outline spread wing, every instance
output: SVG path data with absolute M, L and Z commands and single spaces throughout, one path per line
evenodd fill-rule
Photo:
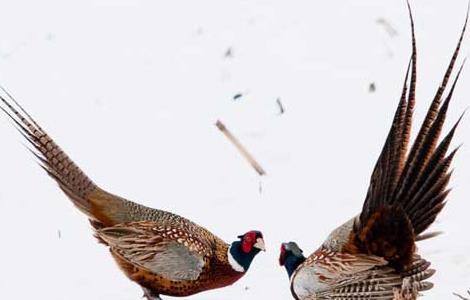
M 196 280 L 201 273 L 212 250 L 209 246 L 192 235 L 174 228 L 158 226 L 156 223 L 144 221 L 128 223 L 105 228 L 96 231 L 96 236 L 103 242 L 111 247 L 111 251 L 134 265 L 137 265 L 153 273 L 170 280 L 179 281 Z
M 412 55 L 401 97 L 388 135 L 371 177 L 370 184 L 361 214 L 353 229 L 354 233 L 348 246 L 351 252 L 372 254 L 384 257 L 396 267 L 401 268 L 411 262 L 416 238 L 431 225 L 444 206 L 446 197 L 449 191 L 447 187 L 451 174 L 449 167 L 457 150 L 447 153 L 459 120 L 442 140 L 438 142 L 455 86 L 461 70 L 458 73 L 446 97 L 444 94 L 457 58 L 467 23 L 468 15 L 459 40 L 441 84 L 438 89 L 410 150 L 408 151 L 413 112 L 415 105 L 416 76 L 416 45 L 413 20 L 410 9 L 412 33 Z M 408 77 L 411 65 L 410 87 L 408 92 Z

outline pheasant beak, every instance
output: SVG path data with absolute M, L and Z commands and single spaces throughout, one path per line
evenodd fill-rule
M 252 246 L 262 251 L 266 251 L 265 246 L 264 240 L 261 238 L 257 238 L 256 241 L 256 243 Z

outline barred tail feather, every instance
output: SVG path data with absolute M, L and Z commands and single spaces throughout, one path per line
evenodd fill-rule
M 129 212 L 133 203 L 135 209 L 138 205 L 117 196 L 108 193 L 100 188 L 85 174 L 38 124 L 5 89 L 1 88 L 0 99 L 0 109 L 9 117 L 13 124 L 29 143 L 29 149 L 37 159 L 38 163 L 47 173 L 51 177 L 57 182 L 59 186 L 72 201 L 75 206 L 89 217 L 96 228 L 105 225 L 109 226 L 123 222 L 130 221 Z
M 314 299 L 334 299 L 381 300 L 416 299 L 419 293 L 431 289 L 434 285 L 427 281 L 436 271 L 430 268 L 430 263 L 419 256 L 415 255 L 411 264 L 399 274 L 392 268 L 383 266 L 375 268 L 359 273 L 355 274 L 352 278 L 344 280 L 344 282 L 338 281 L 337 286 L 333 289 L 319 293 Z
M 86 175 L 65 153 L 49 136 L 31 117 L 7 92 L 6 94 L 10 101 L 0 95 L 0 99 L 5 107 L 0 107 L 4 112 L 14 123 L 19 132 L 23 135 L 32 147 L 30 150 L 36 157 L 41 166 L 50 176 L 56 180 L 59 185 L 80 209 L 86 211 L 90 209 L 90 204 L 87 196 L 98 187 Z

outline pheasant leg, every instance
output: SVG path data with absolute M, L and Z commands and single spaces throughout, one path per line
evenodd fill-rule
M 143 298 L 146 298 L 148 300 L 162 300 L 162 298 L 157 294 L 146 288 L 143 288 L 144 293 Z

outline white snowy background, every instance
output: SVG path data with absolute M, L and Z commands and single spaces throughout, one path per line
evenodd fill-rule
M 39 1 L 1 0 L 0 5 L 0 81 L 93 179 L 105 189 L 146 205 L 172 211 L 191 219 L 228 241 L 252 228 L 264 231 L 268 251 L 257 256 L 247 275 L 231 287 L 195 295 L 190 299 L 291 299 L 287 275 L 277 262 L 279 244 L 284 241 L 296 240 L 307 254 L 316 249 L 332 229 L 359 211 L 365 196 L 371 171 L 384 141 L 400 92 L 410 53 L 410 28 L 405 1 L 365 0 L 335 1 L 191 1 L 125 0 Z M 89 224 L 38 166 L 22 144 L 21 138 L 3 115 L 0 122 L 0 299 L 99 300 L 141 299 L 141 290 L 118 270 L 107 250 L 92 237 Z M 445 231 L 444 235 L 419 245 L 420 251 L 439 270 L 433 278 L 436 287 L 425 295 L 427 299 L 452 299 L 451 292 L 463 292 L 470 287 L 470 184 L 470 121 L 467 115 L 460 127 L 453 144 L 465 143 L 454 162 L 455 171 L 448 205 L 432 229 Z M 418 40 L 419 70 L 415 131 L 442 77 L 463 25 L 467 1 L 416 0 L 412 3 Z M 213 124 L 220 118 L 253 154 L 269 174 L 261 179 Z M 470 103 L 470 71 L 467 65 L 456 91 L 448 119 L 447 130 Z M 279 97 L 287 112 L 280 116 L 276 102 Z M 470 52 L 466 36 L 460 61 Z M 380 20 L 385 20 L 397 32 L 390 34 Z M 370 83 L 376 83 L 376 92 L 369 92 Z M 236 102 L 232 96 L 244 93 Z M 230 48 L 232 57 L 224 56 Z

